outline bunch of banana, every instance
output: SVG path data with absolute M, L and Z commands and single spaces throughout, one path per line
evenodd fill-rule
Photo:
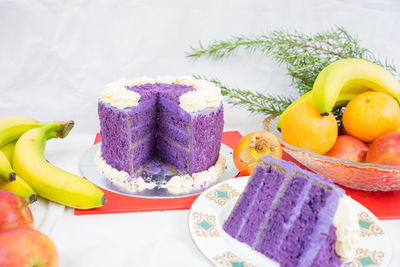
M 290 105 L 281 115 L 278 122 L 278 128 L 280 129 L 285 114 L 294 106 L 301 103 L 310 102 L 314 102 L 318 110 L 321 115 L 327 115 L 331 112 L 333 108 L 344 106 L 353 98 L 357 95 L 366 91 L 379 91 L 391 95 L 396 101 L 400 103 L 400 83 L 392 74 L 381 67 L 366 60 L 351 58 L 336 61 L 327 66 L 320 72 L 315 81 L 312 90 L 299 98 Z
M 30 185 L 23 180 L 23 179 L 16 175 L 15 177 L 15 181 L 7 183 L 0 183 L 0 190 L 7 190 L 12 192 L 26 200 L 28 203 L 32 203 L 36 201 L 37 200 L 37 196 L 35 192 Z M 7 164 L 11 167 L 12 158 L 14 153 L 14 149 L 16 142 L 17 141 L 14 141 L 2 147 L 0 147 L 0 157 L 3 155 L 6 159 L 7 160 Z M 1 165 L 0 168 L 2 168 Z
M 0 120 L 0 171 L 1 175 L 14 173 L 14 180 L 0 181 L 0 190 L 7 190 L 11 191 L 25 199 L 30 203 L 34 202 L 37 198 L 37 194 L 52 201 L 71 207 L 85 209 L 97 207 L 101 206 L 105 204 L 105 197 L 103 192 L 91 183 L 85 179 L 62 170 L 47 162 L 43 154 L 47 140 L 53 138 L 63 138 L 68 135 L 73 126 L 73 121 L 63 122 L 39 122 L 26 117 L 9 117 Z

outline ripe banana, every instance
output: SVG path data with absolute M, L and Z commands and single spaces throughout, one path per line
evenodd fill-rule
M 0 190 L 5 190 L 10 191 L 26 200 L 28 203 L 32 203 L 36 201 L 37 200 L 37 196 L 31 186 L 18 176 L 15 176 L 15 181 L 14 181 L 10 183 L 4 183 L 0 182 Z M 0 154 L 2 154 L 5 156 L 9 163 L 7 164 L 11 165 L 10 162 L 12 161 L 12 157 L 14 149 L 16 142 L 12 142 L 0 148 Z
M 87 209 L 97 207 L 104 205 L 106 200 L 103 192 L 87 180 L 81 177 L 62 170 L 47 162 L 43 154 L 45 146 L 46 139 L 57 137 L 62 137 L 66 135 L 72 127 L 70 123 L 64 123 L 60 122 L 29 130 L 22 135 L 18 140 L 15 147 L 13 158 L 13 166 L 17 174 L 30 184 L 39 195 L 52 201 L 60 203 L 67 206 L 83 209 Z
M 360 85 L 348 85 L 340 92 L 338 96 L 334 105 L 335 108 L 342 107 L 346 105 L 349 101 L 359 94 L 369 90 L 368 88 Z M 280 116 L 278 121 L 277 128 L 280 129 L 282 124 L 283 119 L 289 110 L 295 106 L 296 105 L 303 103 L 308 103 L 313 102 L 313 90 L 306 93 L 290 104 L 283 112 Z
M 10 183 L 0 183 L 0 190 L 5 190 L 10 191 L 26 200 L 28 203 L 32 203 L 36 201 L 37 199 L 37 195 L 30 185 L 21 178 L 18 176 L 16 176 L 16 180 Z
M 12 117 L 7 117 L 0 119 L 0 147 L 5 145 L 16 140 L 25 132 L 30 129 L 37 127 L 43 126 L 49 123 L 44 122 L 40 122 L 28 117 L 20 116 L 10 116 Z
M 0 182 L 7 183 L 12 182 L 16 179 L 16 175 L 13 169 L 12 168 L 10 163 L 5 155 L 0 150 Z
M 0 152 L 1 150 L 11 164 L 12 160 L 12 159 L 16 142 L 17 141 L 13 141 L 13 142 L 7 144 L 1 147 L 0 148 Z
M 394 76 L 383 68 L 373 63 L 360 59 L 349 58 L 336 61 L 329 65 L 320 72 L 315 81 L 312 89 L 313 100 L 320 114 L 324 115 L 330 112 L 334 107 L 340 93 L 346 86 L 353 85 L 359 85 L 374 91 L 379 91 L 390 95 L 400 103 L 400 84 Z

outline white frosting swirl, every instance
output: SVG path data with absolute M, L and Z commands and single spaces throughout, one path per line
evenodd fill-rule
M 128 191 L 133 192 L 140 191 L 146 189 L 152 189 L 156 187 L 156 183 L 149 183 L 145 182 L 143 178 L 139 177 L 132 180 L 128 172 L 122 170 L 120 171 L 114 168 L 103 159 L 100 148 L 96 153 L 95 159 L 95 163 L 102 174 L 106 177 L 110 179 L 113 184 L 121 188 L 127 189 Z
M 185 111 L 190 112 L 197 112 L 202 110 L 206 108 L 206 101 L 204 97 L 200 92 L 201 91 L 190 91 L 180 96 L 179 101 L 180 99 L 180 107 L 184 109 Z
M 107 84 L 100 98 L 101 102 L 107 103 L 114 107 L 122 109 L 124 108 L 137 106 L 141 95 L 126 88 L 135 85 L 142 85 L 148 83 L 162 83 L 171 84 L 176 83 L 191 86 L 196 90 L 190 91 L 180 96 L 179 101 L 179 106 L 186 111 L 190 113 L 193 112 L 198 112 L 207 108 L 218 107 L 223 99 L 220 88 L 216 86 L 212 83 L 201 79 L 196 79 L 191 76 L 174 77 L 169 75 L 159 76 L 155 79 L 144 76 L 131 80 L 123 79 Z
M 167 188 L 171 193 L 176 194 L 198 190 L 208 187 L 217 181 L 222 175 L 225 169 L 225 158 L 221 152 L 217 161 L 217 162 L 207 170 L 201 172 L 195 173 L 191 176 L 187 174 L 182 176 L 175 176 L 170 179 L 167 184 L 162 186 L 162 188 Z M 95 159 L 95 163 L 100 172 L 107 178 L 111 180 L 113 184 L 123 189 L 133 192 L 141 191 L 145 189 L 154 189 L 157 185 L 153 182 L 147 182 L 141 177 L 132 178 L 127 172 L 122 170 L 120 171 L 114 168 L 104 160 L 101 154 L 100 148 L 96 153 Z
M 180 176 L 175 176 L 170 179 L 166 185 L 169 191 L 173 193 L 179 193 L 187 191 L 198 190 L 208 187 L 217 181 L 222 175 L 225 169 L 226 159 L 220 151 L 219 157 L 216 163 L 207 170 L 201 171 L 203 172 L 193 173 L 192 176 L 188 175 Z
M 349 196 L 345 195 L 339 199 L 339 204 L 337 209 L 333 220 L 333 224 L 336 228 L 336 239 L 335 250 L 337 255 L 344 261 L 351 261 L 355 257 L 359 242 L 360 236 L 360 231 L 359 222 L 357 217 L 357 213 L 356 209 L 352 200 Z
M 126 89 L 128 87 L 134 85 L 133 81 L 125 79 L 121 79 L 112 83 L 106 84 L 105 88 L 100 97 L 100 102 L 107 103 L 114 107 L 121 109 L 138 105 L 141 96 L 137 93 Z

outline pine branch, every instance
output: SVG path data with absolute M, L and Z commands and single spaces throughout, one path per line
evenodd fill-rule
M 251 113 L 262 113 L 268 115 L 278 115 L 282 113 L 286 108 L 288 106 L 295 100 L 291 97 L 279 96 L 267 96 L 259 92 L 255 92 L 242 90 L 235 88 L 231 88 L 226 85 L 216 78 L 211 78 L 211 79 L 198 75 L 193 75 L 197 79 L 204 79 L 209 81 L 213 83 L 220 88 L 222 95 L 226 97 L 227 103 L 231 104 L 234 106 L 242 106 L 246 108 Z
M 201 57 L 206 57 L 215 60 L 220 60 L 231 55 L 241 48 L 250 53 L 260 52 L 271 57 L 277 62 L 286 66 L 288 74 L 291 78 L 291 85 L 296 88 L 301 95 L 311 90 L 314 82 L 321 70 L 331 63 L 340 59 L 349 58 L 359 58 L 367 60 L 381 66 L 399 78 L 399 73 L 393 63 L 389 63 L 387 59 L 383 61 L 376 58 L 371 51 L 360 46 L 358 39 L 351 35 L 342 27 L 336 27 L 330 30 L 314 34 L 307 34 L 296 32 L 288 32 L 281 30 L 277 30 L 270 33 L 250 37 L 242 36 L 233 37 L 228 40 L 216 41 L 205 47 L 201 42 L 196 49 L 193 46 L 187 56 L 193 59 L 197 59 Z M 267 114 L 278 114 L 283 111 L 282 107 L 289 103 L 293 99 L 282 96 L 265 96 L 259 93 L 251 93 L 237 89 L 231 89 L 216 79 L 209 79 L 219 86 L 225 86 L 224 92 L 227 97 L 227 102 L 234 105 L 243 106 L 252 112 L 261 112 Z M 277 104 L 277 108 L 273 107 Z

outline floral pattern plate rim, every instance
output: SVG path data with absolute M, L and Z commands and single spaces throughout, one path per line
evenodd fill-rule
M 189 212 L 188 221 L 190 234 L 195 244 L 202 254 L 215 266 L 234 267 L 267 266 L 280 266 L 276 263 L 242 243 L 234 239 L 224 232 L 222 228 L 224 221 L 226 220 L 234 206 L 239 196 L 243 191 L 247 183 L 249 177 L 242 177 L 224 181 L 211 187 L 202 193 L 194 202 Z M 356 206 L 358 214 L 361 233 L 360 246 L 357 252 L 356 259 L 347 266 L 356 267 L 389 266 L 392 251 L 390 243 L 379 221 L 370 211 L 360 204 L 353 200 Z

